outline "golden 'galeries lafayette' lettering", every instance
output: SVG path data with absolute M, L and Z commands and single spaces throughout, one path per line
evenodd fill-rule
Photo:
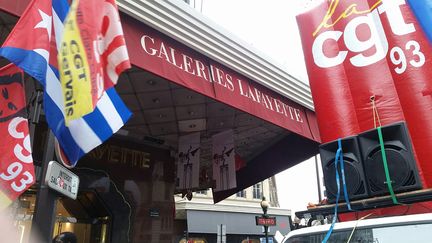
M 178 52 L 177 50 L 161 41 L 159 42 L 154 38 L 148 35 L 143 35 L 141 38 L 141 45 L 143 49 L 147 54 L 161 59 L 183 71 L 195 76 L 208 82 L 219 85 L 231 92 L 235 92 L 239 95 L 247 98 L 256 103 L 260 104 L 264 108 L 270 111 L 275 112 L 292 120 L 300 123 L 304 123 L 300 109 L 295 108 L 274 97 L 264 92 L 260 89 L 249 84 L 249 82 L 236 78 L 223 70 L 213 65 L 206 66 L 202 61 L 193 58 L 183 53 Z M 238 84 L 238 88 L 236 91 L 236 84 Z
M 145 152 L 113 145 L 104 145 L 96 148 L 89 153 L 90 158 L 101 161 L 107 162 L 111 164 L 117 164 L 124 165 L 136 168 L 140 168 L 144 169 L 150 167 L 150 153 Z

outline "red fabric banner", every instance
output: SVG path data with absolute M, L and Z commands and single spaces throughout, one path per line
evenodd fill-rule
M 26 107 L 23 83 L 23 75 L 22 71 L 12 64 L 0 69 L 0 135 L 1 139 L 0 168 L 0 208 L 6 207 L 22 193 L 35 183 L 33 160 L 32 158 L 28 122 L 24 117 L 26 114 Z
M 26 9 L 30 2 L 30 0 L 22 0 L 18 1 L 1 1 L 0 8 L 1 9 L 6 11 L 7 12 L 17 16 L 20 16 L 24 11 Z
M 132 63 L 144 69 L 190 89 L 265 120 L 315 141 L 320 141 L 313 112 L 257 83 L 252 81 L 183 45 L 157 31 L 150 28 L 124 15 L 123 19 L 126 42 L 130 51 L 129 55 Z
M 345 1 L 333 0 L 325 2 L 308 12 L 297 16 L 302 39 L 306 62 L 320 130 L 322 141 L 327 142 L 368 130 L 380 125 L 386 125 L 399 121 L 406 121 L 410 132 L 420 172 L 424 180 L 424 185 L 428 187 L 432 186 L 432 166 L 429 162 L 432 152 L 429 148 L 432 144 L 432 99 L 431 84 L 427 77 L 432 75 L 430 54 L 432 52 L 425 36 L 406 2 L 402 0 L 395 1 L 383 0 L 349 0 Z M 379 118 L 373 115 L 373 104 L 378 112 Z M 375 100 L 374 105 L 371 101 L 372 96 Z
M 126 16 L 122 16 L 125 37 L 127 45 L 129 49 L 129 55 L 132 63 L 142 68 L 155 74 L 168 79 L 178 84 L 189 88 L 209 97 L 214 97 L 214 93 L 213 86 L 211 82 L 210 69 L 208 64 L 209 60 L 195 51 L 177 43 L 173 40 L 165 36 L 160 32 L 146 26 L 141 23 Z

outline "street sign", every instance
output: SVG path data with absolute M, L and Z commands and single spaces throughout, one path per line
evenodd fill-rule
M 266 216 L 268 217 L 260 216 L 255 216 L 256 220 L 256 225 L 267 226 L 276 226 L 276 217 L 272 217 Z
M 48 165 L 47 172 L 45 176 L 45 184 L 52 189 L 72 199 L 76 199 L 78 191 L 79 181 L 79 177 L 66 168 L 61 165 L 55 161 L 50 161 Z

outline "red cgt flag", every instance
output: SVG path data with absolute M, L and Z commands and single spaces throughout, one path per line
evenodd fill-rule
M 14 200 L 35 182 L 33 160 L 31 150 L 28 122 L 26 118 L 24 118 L 26 105 L 25 104 L 25 97 L 23 83 L 23 73 L 19 68 L 11 64 L 0 69 L 0 135 L 1 139 L 0 150 L 0 210 L 6 208 Z

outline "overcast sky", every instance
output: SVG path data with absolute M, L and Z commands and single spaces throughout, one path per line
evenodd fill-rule
M 222 27 L 251 45 L 260 52 L 267 56 L 293 76 L 302 81 L 308 84 L 308 78 L 304 62 L 300 38 L 295 17 L 299 13 L 303 12 L 314 5 L 321 0 L 267 0 L 263 1 L 256 0 L 196 0 L 195 7 L 199 12 L 201 8 L 200 2 L 203 1 L 202 13 Z M 277 175 L 276 177 L 278 189 L 279 200 L 282 208 L 292 209 L 293 211 L 306 210 L 307 202 L 318 202 L 318 195 L 314 158 L 304 162 Z M 194 6 L 194 0 L 191 0 L 191 5 Z
M 295 19 L 295 15 L 303 10 L 306 0 L 268 0 L 264 1 L 254 0 L 203 0 L 203 14 L 216 22 L 216 23 L 239 37 L 259 51 L 263 53 L 276 63 L 288 70 L 290 74 L 307 83 L 307 78 L 306 69 L 303 60 L 303 54 L 299 35 Z M 201 0 L 197 0 L 196 6 L 199 11 L 198 5 Z

